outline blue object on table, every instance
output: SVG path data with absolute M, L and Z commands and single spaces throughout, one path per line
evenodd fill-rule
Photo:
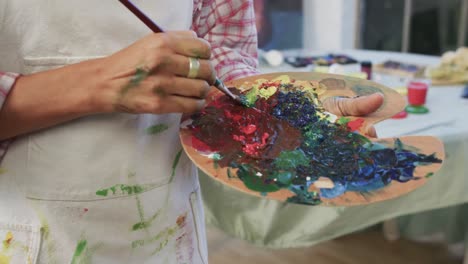
M 468 84 L 464 89 L 461 96 L 462 96 L 462 98 L 468 99 Z

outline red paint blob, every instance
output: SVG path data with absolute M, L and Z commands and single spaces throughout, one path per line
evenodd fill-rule
M 242 132 L 248 135 L 254 133 L 256 131 L 257 127 L 255 125 L 251 124 L 248 125 L 240 130 L 242 131 Z
M 193 122 L 189 127 L 192 132 L 192 146 L 199 151 L 212 152 L 218 152 L 224 157 L 219 163 L 221 166 L 228 165 L 230 161 L 251 159 L 260 160 L 274 159 L 283 150 L 293 150 L 299 146 L 302 140 L 302 136 L 300 131 L 292 126 L 285 120 L 281 120 L 270 114 L 277 103 L 275 94 L 267 100 L 262 98 L 257 100 L 254 108 L 249 108 L 241 105 L 226 96 L 220 96 L 210 103 L 199 113 L 193 117 Z M 275 82 L 270 85 L 277 85 Z
M 398 113 L 391 118 L 395 119 L 402 119 L 407 117 L 408 115 L 409 114 L 405 111 L 403 111 Z
M 362 126 L 365 120 L 360 118 L 357 119 L 349 122 L 347 124 L 348 129 L 353 132 L 359 130 Z
M 209 146 L 202 141 L 200 140 L 196 137 L 192 137 L 192 147 L 200 151 L 205 152 L 212 152 L 217 150 L 215 149 L 214 149 Z

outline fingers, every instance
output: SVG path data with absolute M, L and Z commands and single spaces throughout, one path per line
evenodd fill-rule
M 170 96 L 166 98 L 165 97 L 165 101 L 163 105 L 158 109 L 157 113 L 192 113 L 198 111 L 203 108 L 205 104 L 205 100 L 202 100 L 185 97 L 177 96 Z
M 190 65 L 189 58 L 185 56 L 179 55 L 171 55 L 164 60 L 165 62 L 160 65 L 160 69 L 164 71 L 169 72 L 181 77 L 187 77 L 190 69 Z M 209 60 L 199 60 L 200 65 L 197 76 L 197 79 L 205 80 L 209 83 L 214 83 L 215 77 L 215 72 L 213 66 Z
M 211 88 L 209 84 L 206 81 L 197 79 L 191 79 L 179 77 L 159 76 L 149 76 L 143 85 L 149 86 L 147 88 L 154 94 L 161 96 L 170 96 L 174 95 L 178 96 L 196 98 L 200 99 L 204 99 L 207 95 Z
M 365 134 L 369 137 L 373 138 L 377 138 L 378 136 L 376 130 L 374 126 L 370 126 L 370 128 L 369 126 Z
M 177 36 L 186 37 L 197 38 L 197 33 L 191 30 L 183 30 L 181 31 L 171 31 L 165 32 L 170 35 Z
M 196 99 L 187 97 L 175 96 L 166 96 L 162 97 L 154 96 L 140 96 L 142 95 L 131 98 L 123 98 L 115 104 L 115 110 L 119 112 L 123 112 L 135 114 L 148 113 L 156 114 L 175 113 L 190 113 L 195 112 L 201 109 L 205 105 L 205 100 L 201 99 Z
M 155 48 L 160 49 L 170 50 L 177 54 L 189 57 L 204 59 L 211 59 L 211 47 L 209 43 L 205 40 L 196 36 L 194 32 L 190 31 L 181 31 L 183 32 L 161 33 L 151 35 L 155 44 Z
M 190 69 L 190 62 L 189 58 L 197 58 L 200 65 L 196 79 L 200 79 L 205 80 L 209 83 L 214 83 L 215 79 L 215 74 L 214 69 L 209 60 L 211 57 L 211 48 L 209 44 L 206 40 L 197 37 L 193 31 L 183 31 L 179 32 L 174 32 L 153 34 L 149 36 L 151 44 L 148 54 L 146 56 L 144 66 L 155 72 L 161 71 L 165 72 L 169 72 L 181 77 L 187 77 Z M 141 46 L 140 50 L 144 50 L 146 48 Z
M 336 115 L 343 116 L 362 116 L 370 114 L 374 112 L 383 104 L 384 98 L 383 94 L 379 93 L 369 95 L 356 98 L 345 98 L 335 97 L 327 98 L 323 103 L 324 108 L 328 111 Z
M 211 59 L 211 47 L 207 41 L 203 39 L 199 38 L 185 37 L 177 37 L 172 48 L 175 53 L 189 57 L 192 57 L 202 59 Z

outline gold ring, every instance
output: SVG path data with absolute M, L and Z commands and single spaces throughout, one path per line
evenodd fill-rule
M 189 71 L 187 77 L 188 78 L 196 78 L 198 77 L 198 73 L 200 68 L 200 64 L 199 60 L 195 58 L 189 57 Z

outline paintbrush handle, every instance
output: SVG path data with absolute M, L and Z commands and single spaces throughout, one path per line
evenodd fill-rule
M 164 32 L 162 29 L 136 6 L 130 1 L 128 0 L 118 0 L 125 6 L 136 16 L 147 26 L 155 33 L 160 33 Z
M 145 14 L 136 6 L 129 0 L 118 0 L 147 26 L 155 33 L 161 33 L 165 31 L 160 27 Z M 216 88 L 230 97 L 235 100 L 238 100 L 238 97 L 232 94 L 226 87 L 222 81 L 218 78 L 217 77 L 214 84 L 213 84 Z

